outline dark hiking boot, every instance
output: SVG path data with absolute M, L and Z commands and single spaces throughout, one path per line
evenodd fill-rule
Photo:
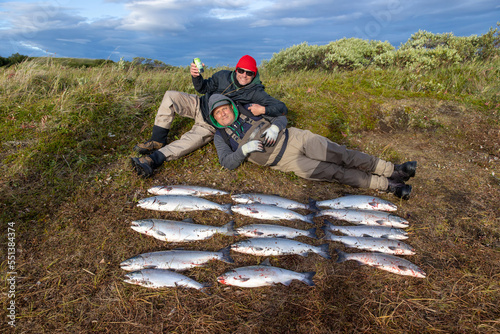
M 141 144 L 137 144 L 133 149 L 142 155 L 148 155 L 161 148 L 167 143 L 167 138 L 169 131 L 168 129 L 164 128 L 154 125 L 152 131 L 152 135 L 150 139 L 146 142 Z
M 412 186 L 396 180 L 388 178 L 389 183 L 387 191 L 387 192 L 392 193 L 397 197 L 404 199 L 402 200 L 407 200 L 410 198 L 410 194 L 412 190 Z
M 144 157 L 138 158 L 131 158 L 131 162 L 138 175 L 147 178 L 152 176 L 155 167 L 153 166 L 155 165 L 152 159 L 148 156 Z
M 150 140 L 144 143 L 138 144 L 134 147 L 135 151 L 142 155 L 148 155 L 161 148 L 165 145 L 161 143 L 156 141 Z
M 402 164 L 395 164 L 394 167 L 394 171 L 390 178 L 394 180 L 396 180 L 402 182 L 408 181 L 411 177 L 414 177 L 416 173 L 417 163 L 416 161 L 409 161 Z

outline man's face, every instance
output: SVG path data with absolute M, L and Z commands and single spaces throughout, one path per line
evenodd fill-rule
M 236 71 L 236 78 L 240 85 L 244 86 L 248 84 L 254 79 L 255 75 L 255 73 L 246 69 L 242 68 L 237 68 Z M 253 75 L 248 75 L 251 74 Z
M 213 116 L 218 123 L 223 126 L 227 126 L 232 124 L 235 120 L 235 116 L 233 111 L 231 107 L 231 105 L 224 105 L 217 107 L 213 112 Z

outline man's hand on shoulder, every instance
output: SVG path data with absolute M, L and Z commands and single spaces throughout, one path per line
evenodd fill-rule
M 257 116 L 265 114 L 265 107 L 261 105 L 257 104 L 251 104 L 248 108 L 248 110 L 250 110 L 254 116 Z

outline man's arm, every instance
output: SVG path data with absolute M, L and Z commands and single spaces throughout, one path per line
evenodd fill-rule
M 258 89 L 253 95 L 252 101 L 253 105 L 248 108 L 255 116 L 262 115 L 272 116 L 275 117 L 288 114 L 288 109 L 284 103 L 271 96 L 264 91 L 264 89 Z
M 214 144 L 218 154 L 219 162 L 222 166 L 230 170 L 233 170 L 240 166 L 246 158 L 242 151 L 241 145 L 234 153 L 231 148 L 224 140 L 220 135 L 216 134 L 214 137 Z

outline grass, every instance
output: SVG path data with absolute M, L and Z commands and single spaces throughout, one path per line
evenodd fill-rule
M 194 93 L 188 68 L 170 68 L 159 71 L 121 70 L 114 64 L 91 68 L 74 68 L 40 59 L 0 70 L 0 133 L 2 246 L 7 244 L 7 222 L 15 222 L 16 264 L 16 332 L 118 332 L 301 333 L 369 332 L 374 333 L 500 333 L 500 213 L 497 202 L 500 197 L 500 103 L 499 60 L 421 72 L 397 69 L 324 72 L 311 71 L 272 76 L 261 70 L 267 92 L 288 104 L 290 124 L 321 134 L 343 144 L 394 162 L 418 160 L 418 174 L 412 181 L 414 196 L 405 203 L 388 194 L 331 183 L 313 182 L 247 163 L 234 171 L 222 170 L 212 143 L 179 160 L 165 164 L 152 179 L 142 180 L 131 171 L 128 161 L 134 145 L 149 138 L 155 114 L 165 91 L 170 89 Z M 170 213 L 150 212 L 136 207 L 136 201 L 147 196 L 148 187 L 166 184 L 191 184 L 213 187 L 232 192 L 263 192 L 306 202 L 310 197 L 321 200 L 339 197 L 346 193 L 376 195 L 394 202 L 399 208 L 397 213 L 410 221 L 408 242 L 418 250 L 410 260 L 428 272 L 426 280 L 400 276 L 348 262 L 336 265 L 334 249 L 344 246 L 331 242 L 332 261 L 315 255 L 272 257 L 271 264 L 296 271 L 316 271 L 314 288 L 294 281 L 291 286 L 243 289 L 216 284 L 216 276 L 234 267 L 218 261 L 186 273 L 200 282 L 211 282 L 210 295 L 183 289 L 150 290 L 124 283 L 120 262 L 139 253 L 176 248 L 218 250 L 240 239 L 223 236 L 184 245 L 165 243 L 130 230 L 130 221 L 144 218 L 193 219 L 198 223 L 220 225 L 235 218 L 237 226 L 256 222 L 241 216 L 230 217 L 222 212 Z M 13 331 L 7 322 L 8 284 L 3 285 L 0 329 L 4 332 Z M 177 119 L 169 138 L 176 138 L 192 126 L 190 121 Z M 232 253 L 237 266 L 254 265 L 264 259 Z M 10 270 L 3 246 L 1 264 L 2 280 Z M 298 228 L 310 228 L 301 222 L 282 222 Z M 222 203 L 231 202 L 230 196 L 210 199 Z M 298 239 L 319 245 L 323 240 Z M 208 69 L 208 76 L 218 69 Z

